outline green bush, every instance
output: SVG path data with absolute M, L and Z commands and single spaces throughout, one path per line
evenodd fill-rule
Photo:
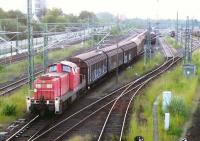
M 173 115 L 178 115 L 186 117 L 188 116 L 187 108 L 186 104 L 182 98 L 178 97 L 173 97 L 169 106 L 168 105 L 169 112 Z
M 3 101 L 4 100 L 0 99 L 0 107 L 3 105 Z
M 181 137 L 182 129 L 181 127 L 175 127 L 171 126 L 167 132 L 169 135 L 174 135 L 179 137 L 180 135 Z
M 12 104 L 11 105 L 7 104 L 7 106 L 6 104 L 2 110 L 2 114 L 4 114 L 6 116 L 15 116 L 16 114 L 16 105 Z
M 115 36 L 120 34 L 120 30 L 116 27 L 113 27 L 110 32 L 112 36 L 113 34 Z
M 0 65 L 0 72 L 2 72 L 4 70 L 4 66 L 2 65 Z

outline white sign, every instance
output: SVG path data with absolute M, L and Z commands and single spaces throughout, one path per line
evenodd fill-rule
M 171 101 L 172 95 L 171 91 L 165 91 L 161 94 L 163 94 L 163 100 L 162 107 L 164 112 L 167 108 L 167 105 L 168 107 Z

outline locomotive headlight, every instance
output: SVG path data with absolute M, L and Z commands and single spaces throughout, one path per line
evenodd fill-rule
M 37 91 L 37 89 L 32 90 L 36 93 Z
M 36 88 L 41 88 L 43 86 L 40 84 L 36 84 Z
M 52 88 L 52 84 L 47 84 L 46 87 L 48 88 Z

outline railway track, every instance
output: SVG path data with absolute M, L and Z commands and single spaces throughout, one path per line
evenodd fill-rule
M 120 141 L 123 139 L 123 134 L 125 129 L 125 125 L 127 120 L 128 114 L 131 113 L 131 106 L 134 99 L 139 93 L 139 91 L 153 79 L 166 71 L 180 59 L 179 57 L 174 57 L 174 55 L 171 59 L 171 57 L 166 60 L 161 66 L 154 70 L 150 73 L 142 78 L 142 79 L 136 82 L 140 84 L 137 84 L 136 87 L 138 88 L 134 89 L 135 83 L 135 82 L 127 87 L 120 95 L 114 103 L 110 109 L 105 121 L 103 125 L 100 133 L 97 140 L 99 141 L 104 140 L 111 140 L 113 135 L 117 136 L 114 138 Z M 121 107 L 120 106 L 125 108 L 121 111 L 121 114 L 117 114 L 115 110 L 116 107 Z M 171 55 L 173 55 L 171 51 L 169 50 L 171 53 Z M 127 93 L 126 95 L 124 94 Z M 114 126 L 114 131 L 113 129 Z
M 166 66 L 168 69 L 171 62 L 172 64 L 174 59 L 168 59 L 165 63 L 156 69 L 152 71 L 134 81 L 129 83 L 122 87 L 116 90 L 102 98 L 96 101 L 82 109 L 78 111 L 52 126 L 42 133 L 36 132 L 35 136 L 37 137 L 33 138 L 32 135 L 30 140 L 60 140 L 73 130 L 82 124 L 86 121 L 87 121 L 95 115 L 103 112 L 106 118 L 105 121 L 103 128 L 99 137 L 99 140 L 103 139 L 101 138 L 106 138 L 107 135 L 102 134 L 105 133 L 104 130 L 106 133 L 110 133 L 113 131 L 118 134 L 121 132 L 120 131 L 117 124 L 116 125 L 111 125 L 112 129 L 107 127 L 109 127 L 107 123 L 108 119 L 111 120 L 110 124 L 112 124 L 114 120 L 115 122 L 119 120 L 115 119 L 120 115 L 124 115 L 122 114 L 115 114 L 117 113 L 112 114 L 113 118 L 110 118 L 110 116 L 112 112 L 115 108 L 117 104 L 117 102 L 121 101 L 121 100 L 126 102 L 132 96 L 130 92 L 134 91 L 139 91 L 138 89 L 145 84 L 146 81 L 151 79 L 153 77 L 152 76 L 156 77 L 160 71 L 160 74 L 165 67 L 166 70 Z M 113 127 L 114 126 L 116 126 L 116 130 L 113 130 Z M 109 109 L 113 109 L 108 114 Z M 98 132 L 97 130 L 96 135 Z
M 20 79 L 5 86 L 1 87 L 0 88 L 0 97 L 3 96 L 7 96 L 8 95 L 13 91 L 23 86 L 28 83 L 28 78 L 29 77 L 25 76 Z M 39 71 L 35 73 L 35 77 L 36 76 L 42 73 L 43 71 L 44 70 L 39 70 Z
M 22 127 L 15 133 L 11 136 L 8 138 L 7 137 L 7 141 L 11 140 L 18 137 L 19 135 L 20 137 L 20 133 L 21 135 L 25 130 L 29 128 L 29 126 L 30 126 L 36 121 L 39 119 L 39 115 L 36 115 L 35 117 Z
M 77 132 L 77 128 L 81 128 L 81 125 L 86 124 L 90 121 L 95 120 L 99 126 L 100 123 L 101 128 L 95 126 L 89 127 L 92 132 L 97 135 L 99 134 L 98 138 L 95 138 L 97 141 L 110 139 L 112 134 L 118 135 L 118 139 L 121 141 L 123 136 L 124 130 L 125 125 L 126 127 L 127 119 L 130 109 L 132 101 L 138 93 L 147 83 L 153 79 L 166 71 L 181 59 L 180 57 L 174 57 L 172 58 L 168 58 L 162 65 L 151 71 L 139 78 L 131 82 L 99 99 L 94 101 L 73 113 L 65 117 L 58 123 L 56 119 L 51 125 L 40 124 L 43 126 L 41 129 L 47 129 L 45 130 L 40 130 L 30 135 L 28 140 L 48 140 L 48 141 L 52 140 L 56 141 L 57 140 L 61 140 L 68 137 L 75 132 Z M 21 140 L 24 135 L 15 136 L 6 141 L 13 140 Z M 118 113 L 116 111 L 120 106 L 125 108 Z M 98 115 L 102 115 L 101 119 L 95 118 L 100 116 Z

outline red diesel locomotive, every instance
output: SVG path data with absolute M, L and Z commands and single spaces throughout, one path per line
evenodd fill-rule
M 66 108 L 68 104 L 72 103 L 73 101 L 93 84 L 100 79 L 112 71 L 121 66 L 130 63 L 136 56 L 142 52 L 146 36 L 147 30 L 137 36 L 131 39 L 120 42 L 118 47 L 114 45 L 103 48 L 99 50 L 94 50 L 87 53 L 84 53 L 71 58 L 71 61 L 62 61 L 51 65 L 47 68 L 46 73 L 36 78 L 33 85 L 33 97 L 27 97 L 27 111 L 40 113 L 44 113 L 46 111 L 52 111 L 59 115 Z M 116 59 L 118 55 L 118 59 Z
M 64 106 L 65 105 L 61 104 L 64 100 L 66 104 L 67 104 L 74 101 L 76 98 L 76 93 L 82 89 L 85 85 L 84 84 L 80 84 L 80 68 L 75 64 L 71 62 L 67 61 L 62 61 L 62 62 L 51 65 L 48 68 L 46 74 L 40 76 L 35 80 L 33 85 L 34 89 L 34 96 L 31 98 L 27 98 L 27 110 L 35 111 L 39 112 L 44 111 L 48 109 L 50 111 L 55 111 L 55 113 L 61 113 Z

